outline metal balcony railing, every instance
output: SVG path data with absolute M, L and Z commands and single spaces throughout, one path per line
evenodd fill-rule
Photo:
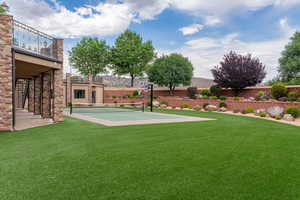
M 57 59 L 55 55 L 54 54 L 53 48 L 54 44 L 54 38 L 33 28 L 15 20 L 13 22 L 13 45 L 14 47 L 33 54 L 40 56 L 46 57 L 52 59 Z

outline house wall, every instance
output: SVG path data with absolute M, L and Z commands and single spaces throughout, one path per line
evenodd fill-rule
M 9 131 L 13 129 L 13 91 L 12 92 L 13 69 L 11 45 L 12 45 L 12 23 L 13 19 L 12 16 L 4 14 L 0 14 L 0 131 Z

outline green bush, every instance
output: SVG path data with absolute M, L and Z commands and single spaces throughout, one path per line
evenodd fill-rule
M 246 114 L 250 113 L 254 113 L 255 110 L 251 107 L 246 107 L 244 110 L 244 111 Z
M 147 107 L 150 107 L 151 106 L 151 102 L 149 101 L 147 101 L 146 104 Z
M 211 96 L 211 100 L 217 100 L 219 98 L 216 96 Z
M 291 115 L 295 118 L 299 117 L 300 112 L 298 107 L 294 106 L 289 106 L 291 107 L 287 107 L 285 111 L 286 114 L 290 114 Z
M 233 109 L 233 113 L 239 113 L 241 111 L 238 109 Z
M 197 87 L 188 87 L 187 90 L 187 94 L 189 98 L 194 99 L 196 98 L 197 91 Z
M 160 105 L 167 105 L 168 107 L 168 102 L 163 100 L 161 102 L 160 100 Z
M 284 84 L 282 83 L 276 83 L 272 86 L 271 90 L 271 94 L 273 97 L 274 98 L 278 100 L 279 99 L 282 97 L 286 97 L 288 92 L 288 90 Z
M 117 96 L 113 95 L 112 97 L 113 99 L 117 98 Z
M 240 97 L 234 97 L 233 100 L 236 101 L 240 101 Z
M 217 85 L 214 85 L 210 87 L 210 94 L 216 96 L 220 97 L 218 96 L 220 96 L 222 92 L 222 88 L 221 87 Z
M 262 97 L 266 95 L 267 94 L 263 91 L 259 91 L 257 94 L 257 97 Z
M 288 93 L 288 101 L 297 101 L 299 94 L 296 92 L 292 92 L 294 91 Z
M 263 112 L 258 114 L 260 115 L 258 116 L 262 117 L 266 117 L 267 115 L 267 113 Z
M 202 95 L 202 99 L 209 99 L 209 96 L 204 95 L 203 97 Z
M 223 107 L 227 108 L 227 104 L 225 102 L 221 102 L 220 104 L 219 102 L 219 108 Z
M 275 118 L 277 120 L 281 120 L 282 118 L 282 116 L 280 115 L 276 115 Z
M 134 91 L 133 92 L 133 96 L 139 96 L 140 94 L 141 93 L 137 90 L 136 90 Z
M 225 100 L 228 98 L 225 96 L 220 96 L 219 99 L 224 101 Z
M 300 102 L 300 96 L 298 99 L 297 97 L 297 102 Z
M 208 89 L 204 89 L 202 90 L 201 91 L 201 95 L 204 96 L 210 96 L 210 91 Z
M 183 108 L 188 108 L 192 107 L 188 104 L 184 103 L 185 104 L 181 104 L 180 107 Z
M 207 109 L 205 108 L 210 104 L 208 103 L 204 103 L 202 106 L 203 109 Z

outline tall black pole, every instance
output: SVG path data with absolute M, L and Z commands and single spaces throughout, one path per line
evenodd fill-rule
M 152 113 L 153 111 L 153 84 L 150 84 L 150 109 Z

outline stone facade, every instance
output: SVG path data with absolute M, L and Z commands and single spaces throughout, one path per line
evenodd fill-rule
M 0 131 L 9 131 L 14 130 L 14 123 L 19 120 L 14 121 L 15 111 L 14 109 L 23 107 L 23 102 L 26 102 L 26 107 L 28 111 L 41 116 L 44 118 L 53 118 L 53 122 L 58 122 L 63 121 L 64 98 L 63 89 L 63 39 L 54 39 L 53 50 L 54 57 L 57 61 L 45 59 L 46 62 L 53 62 L 53 68 L 47 64 L 36 71 L 35 71 L 39 65 L 43 65 L 43 62 L 39 62 L 35 59 L 40 59 L 43 61 L 43 58 L 33 56 L 26 53 L 26 48 L 24 51 L 19 51 L 13 47 L 13 24 L 18 23 L 14 21 L 12 16 L 4 14 L 0 14 L 0 95 Z M 24 82 L 23 86 L 26 84 L 26 88 L 21 85 L 16 91 L 13 81 Z M 24 56 L 32 56 L 33 60 L 21 60 L 19 59 L 24 59 Z M 28 82 L 29 80 L 29 92 L 27 96 L 23 94 L 27 94 Z M 45 72 L 45 67 L 49 67 L 49 71 Z M 35 65 L 31 70 L 30 65 Z M 24 97 L 28 97 L 29 98 L 24 101 Z M 25 72 L 24 69 L 25 65 L 27 67 Z
M 3 14 L 0 14 L 0 131 L 8 131 L 13 129 L 13 94 L 12 90 L 13 70 L 12 53 L 11 49 L 12 41 L 12 20 L 13 20 L 12 16 L 7 15 Z
M 54 78 L 54 97 L 53 116 L 53 120 L 56 122 L 60 122 L 64 120 L 64 114 L 63 116 L 64 108 L 64 98 L 63 89 L 64 91 L 63 84 L 63 64 L 59 64 L 61 65 L 61 69 L 59 70 L 55 70 L 53 80 Z M 59 61 L 63 62 L 63 40 L 61 39 L 56 39 L 55 42 L 54 49 L 54 53 Z

